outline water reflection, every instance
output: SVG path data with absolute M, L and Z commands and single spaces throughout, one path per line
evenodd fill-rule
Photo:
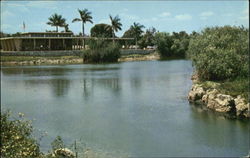
M 116 64 L 45 66 L 3 67 L 2 72 L 1 102 L 4 108 L 9 108 L 15 112 L 25 112 L 26 116 L 38 120 L 33 124 L 36 128 L 45 130 L 50 134 L 41 143 L 43 152 L 50 148 L 50 143 L 57 135 L 61 135 L 66 141 L 66 143 L 71 143 L 76 139 L 82 138 L 93 150 L 98 149 L 103 149 L 103 151 L 121 151 L 135 157 L 149 157 L 198 156 L 228 156 L 232 155 L 239 156 L 244 155 L 247 151 L 248 130 L 249 126 L 243 123 L 226 119 L 208 113 L 202 109 L 190 107 L 187 100 L 187 94 L 191 86 L 191 82 L 190 78 L 193 71 L 190 61 L 182 60 L 173 60 L 169 61 L 163 61 L 127 62 Z
M 235 145 L 240 146 L 243 144 L 247 144 L 249 140 L 249 136 L 244 136 L 244 132 L 242 131 L 247 131 L 250 127 L 249 123 L 242 121 L 225 118 L 225 117 L 212 111 L 207 109 L 205 106 L 197 105 L 190 105 L 193 112 L 191 113 L 191 117 L 192 117 L 196 120 L 194 121 L 192 129 L 196 132 L 191 132 L 195 135 L 192 136 L 194 141 L 198 144 L 201 145 L 205 145 L 209 147 L 210 148 L 214 149 L 214 155 L 216 155 L 216 148 L 230 148 L 234 149 Z M 235 153 L 229 151 L 228 153 L 223 156 L 240 156 L 238 155 L 231 155 Z M 245 146 L 245 151 L 247 151 L 249 147 Z M 204 128 L 203 124 L 207 124 Z
M 68 91 L 70 87 L 70 80 L 64 79 L 52 79 L 51 81 L 50 79 L 50 84 L 54 95 L 58 97 L 61 97 L 66 96 Z

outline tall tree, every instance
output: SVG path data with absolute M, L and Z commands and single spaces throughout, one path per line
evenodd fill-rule
M 123 30 L 121 29 L 122 23 L 121 25 L 120 19 L 118 15 L 114 17 L 113 18 L 110 14 L 109 16 L 111 21 L 111 26 L 112 32 L 113 34 L 112 35 L 113 39 L 115 36 L 115 32 L 120 31 L 118 30 Z M 114 43 L 114 38 L 113 41 Z
M 145 26 L 138 23 L 136 23 L 134 22 L 132 26 L 130 28 L 134 34 L 134 38 L 137 40 L 135 41 L 139 40 L 143 32 L 143 30 L 141 29 L 145 28 Z
M 84 24 L 87 22 L 93 23 L 91 14 L 90 10 L 89 12 L 88 9 L 86 9 L 82 10 L 78 9 L 79 15 L 80 13 L 80 18 L 76 18 L 72 20 L 72 23 L 79 21 L 83 22 L 82 23 L 82 35 L 85 36 L 84 29 Z
M 65 21 L 66 23 L 66 19 L 64 18 L 62 18 L 62 16 L 55 13 L 55 14 L 52 15 L 52 16 L 48 18 L 49 20 L 50 21 L 46 23 L 49 25 L 57 27 L 56 28 L 56 32 L 58 32 L 58 27 L 64 27 Z
M 91 37 L 102 37 L 106 38 L 110 37 L 108 38 L 112 37 L 113 33 L 112 35 L 112 30 L 110 29 L 110 25 L 106 24 L 104 24 L 100 23 L 102 24 L 97 24 L 93 27 L 92 27 L 90 31 L 91 33 Z

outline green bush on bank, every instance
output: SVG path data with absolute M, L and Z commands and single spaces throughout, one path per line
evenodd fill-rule
M 94 40 L 90 42 L 89 47 L 90 49 L 87 50 L 82 54 L 84 62 L 102 63 L 105 62 L 117 62 L 119 57 L 120 57 L 120 47 L 117 43 L 109 42 L 102 40 Z
M 185 31 L 178 32 L 180 33 L 173 32 L 171 36 L 169 33 L 161 32 L 159 32 L 155 33 L 154 39 L 154 43 L 156 47 L 157 45 L 157 51 L 163 58 L 166 57 L 179 57 L 184 58 L 189 45 L 190 37 Z
M 14 158 L 18 157 L 23 158 L 34 158 L 42 156 L 39 149 L 39 145 L 35 139 L 31 136 L 33 129 L 30 121 L 24 120 L 23 115 L 24 114 L 19 114 L 19 119 L 14 118 L 10 118 L 10 113 L 8 112 L 4 112 L 6 113 L 1 113 L 1 156 L 3 157 L 10 158 Z
M 194 36 L 191 40 L 189 44 L 188 53 L 189 58 L 192 60 L 195 67 L 198 75 L 201 80 L 211 80 L 215 81 L 224 80 L 231 80 L 237 77 L 243 78 L 248 77 L 249 67 L 249 55 L 248 57 L 249 49 L 249 44 L 248 46 L 249 41 L 248 36 L 249 38 L 249 29 L 242 27 L 237 27 L 225 26 L 223 27 L 217 27 L 207 28 L 202 31 L 201 34 Z

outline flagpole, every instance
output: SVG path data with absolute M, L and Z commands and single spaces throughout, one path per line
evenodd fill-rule
M 25 24 L 23 20 L 23 30 L 25 34 Z

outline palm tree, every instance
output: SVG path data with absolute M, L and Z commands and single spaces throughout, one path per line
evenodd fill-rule
M 121 30 L 122 23 L 121 25 L 120 21 L 120 17 L 119 19 L 118 15 L 113 18 L 111 15 L 109 15 L 111 22 L 112 35 L 113 39 L 113 44 L 114 42 L 115 32 L 118 32 L 116 31 Z
M 130 29 L 131 29 L 133 33 L 136 40 L 136 44 L 137 42 L 137 41 L 140 37 L 143 32 L 143 30 L 141 29 L 145 28 L 145 26 L 138 23 L 135 23 L 134 21 L 133 25 L 131 25 Z
M 71 32 L 69 29 L 69 24 L 66 24 L 66 22 L 63 26 L 65 30 L 65 32 Z
M 49 22 L 46 23 L 49 25 L 57 27 L 56 28 L 56 32 L 58 32 L 58 27 L 63 27 L 64 23 L 65 25 L 66 19 L 64 18 L 62 18 L 62 16 L 55 13 L 55 15 L 54 13 L 51 17 L 47 18 L 49 19 Z
M 93 23 L 92 19 L 91 12 L 87 11 L 89 10 L 87 9 L 82 10 L 78 9 L 79 15 L 80 13 L 80 18 L 76 18 L 72 20 L 72 23 L 79 21 L 82 21 L 82 31 L 83 37 L 85 35 L 84 32 L 84 24 L 87 22 Z

